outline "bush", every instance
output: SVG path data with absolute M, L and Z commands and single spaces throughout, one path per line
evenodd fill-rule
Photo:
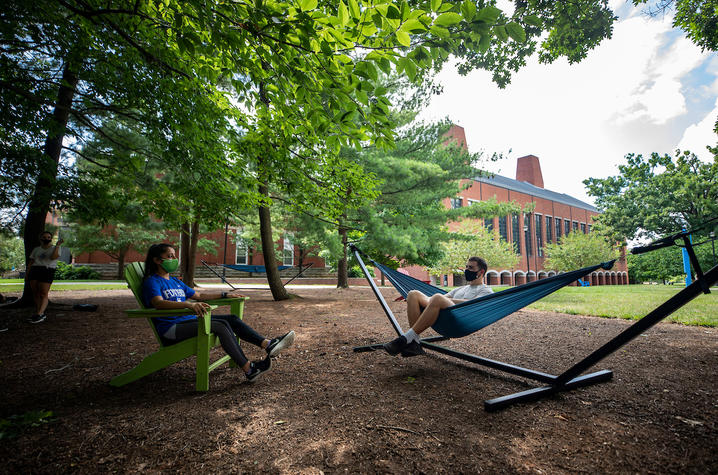
M 76 266 L 69 265 L 59 260 L 55 276 L 55 280 L 95 280 L 100 278 L 100 274 L 88 266 Z
M 360 266 L 357 265 L 352 267 L 348 270 L 348 277 L 352 278 L 363 277 L 364 277 L 364 275 L 362 271 Z M 374 278 L 374 274 L 373 269 L 369 268 L 368 268 L 369 274 Z

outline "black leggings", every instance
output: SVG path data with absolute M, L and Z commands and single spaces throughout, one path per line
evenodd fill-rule
M 250 343 L 260 347 L 265 338 L 259 334 L 235 315 L 232 314 L 228 315 L 213 315 L 211 318 L 211 331 L 219 338 L 221 346 L 238 366 L 243 367 L 248 361 L 237 340 L 237 337 Z M 175 339 L 163 338 L 168 344 L 173 344 L 197 336 L 198 328 L 198 320 L 192 320 L 175 324 Z

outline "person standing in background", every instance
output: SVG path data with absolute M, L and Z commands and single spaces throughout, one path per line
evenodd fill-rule
M 45 321 L 47 317 L 45 313 L 48 303 L 48 294 L 55 275 L 60 249 L 63 239 L 59 238 L 54 246 L 52 246 L 53 233 L 47 231 L 43 231 L 39 236 L 41 245 L 34 248 L 29 257 L 29 270 L 26 277 L 32 290 L 35 303 L 35 313 L 28 319 L 29 323 L 37 324 Z

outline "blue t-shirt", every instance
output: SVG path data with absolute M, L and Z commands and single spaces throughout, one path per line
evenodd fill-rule
M 194 295 L 195 291 L 179 280 L 173 277 L 166 279 L 156 274 L 145 279 L 142 286 L 142 294 L 145 307 L 149 308 L 153 308 L 151 301 L 155 296 L 161 296 L 164 300 L 182 302 Z M 157 317 L 152 319 L 159 335 L 164 335 L 171 326 L 179 322 L 198 319 L 196 315 L 184 315 L 186 316 L 166 317 Z

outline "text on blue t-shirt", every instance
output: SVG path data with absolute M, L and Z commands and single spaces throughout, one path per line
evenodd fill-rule
M 156 274 L 145 279 L 142 286 L 142 296 L 145 307 L 152 308 L 151 302 L 154 297 L 159 296 L 163 298 L 163 300 L 183 302 L 194 295 L 195 291 L 178 279 L 171 277 L 168 280 Z M 174 317 L 157 317 L 152 320 L 159 335 L 163 335 L 174 324 L 184 321 L 194 320 L 198 317 L 195 315 L 186 315 Z

